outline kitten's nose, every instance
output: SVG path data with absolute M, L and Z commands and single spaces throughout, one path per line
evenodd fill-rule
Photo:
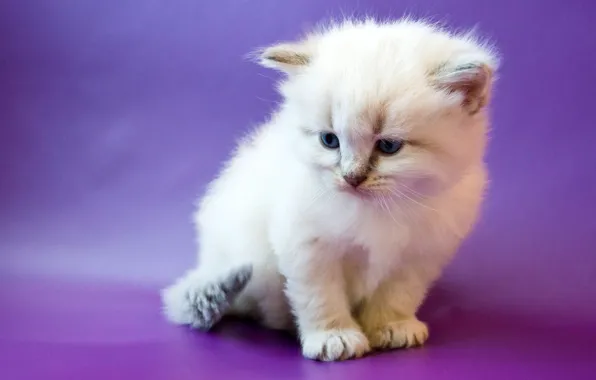
M 367 176 L 362 174 L 348 174 L 343 176 L 344 180 L 350 185 L 355 188 L 357 187 L 364 182 L 367 178 Z

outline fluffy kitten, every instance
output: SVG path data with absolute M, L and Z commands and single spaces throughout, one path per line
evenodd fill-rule
M 196 213 L 201 263 L 162 292 L 165 314 L 171 322 L 208 330 L 226 314 L 257 316 L 268 328 L 287 329 L 297 327 L 304 357 L 328 361 L 359 357 L 372 350 L 422 345 L 428 337 L 427 326 L 415 316 L 428 290 L 475 223 L 485 188 L 486 170 L 483 162 L 488 124 L 486 108 L 497 63 L 495 53 L 471 36 L 451 33 L 427 23 L 405 19 L 389 23 L 346 21 L 312 33 L 299 42 L 281 44 L 262 50 L 259 62 L 287 74 L 279 87 L 285 101 L 273 117 L 242 142 L 217 179 L 212 182 Z

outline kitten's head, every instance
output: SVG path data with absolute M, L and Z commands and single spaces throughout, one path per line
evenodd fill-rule
M 481 164 L 484 155 L 487 126 L 486 108 L 497 63 L 491 50 L 474 40 L 471 35 L 454 35 L 427 23 L 407 20 L 382 24 L 370 20 L 362 22 L 344 22 L 308 36 L 303 41 L 275 45 L 264 50 L 260 56 L 262 65 L 284 71 L 287 75 L 279 88 L 285 100 L 279 116 L 294 140 L 293 145 L 301 158 L 320 171 L 323 178 L 343 190 L 363 195 L 422 195 L 437 192 L 457 182 L 470 166 Z

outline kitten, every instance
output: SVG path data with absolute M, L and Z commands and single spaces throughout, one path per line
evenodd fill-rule
M 242 142 L 217 179 L 212 182 L 196 213 L 200 264 L 161 292 L 166 316 L 171 322 L 208 330 L 225 315 L 255 316 L 272 329 L 297 329 L 305 358 L 330 361 L 359 357 L 372 350 L 421 346 L 429 336 L 427 326 L 415 316 L 428 290 L 476 222 L 487 179 L 484 158 L 488 125 L 487 107 L 498 59 L 491 49 L 468 34 L 454 34 L 422 21 L 404 19 L 388 23 L 372 21 L 345 21 L 311 33 L 302 40 L 268 47 L 260 53 L 260 64 L 286 73 L 279 89 L 285 101 L 273 117 Z

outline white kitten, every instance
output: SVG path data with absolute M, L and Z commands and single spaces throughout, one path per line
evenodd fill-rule
M 339 360 L 362 356 L 370 350 L 423 345 L 429 334 L 426 326 L 415 315 L 428 290 L 471 229 L 477 217 L 486 183 L 484 156 L 488 124 L 486 108 L 497 63 L 494 52 L 468 35 L 457 35 L 419 21 L 403 20 L 384 24 L 369 20 L 361 22 L 347 21 L 312 34 L 298 42 L 277 45 L 264 50 L 260 56 L 261 64 L 287 73 L 280 90 L 285 102 L 272 119 L 244 140 L 217 180 L 213 181 L 196 214 L 201 264 L 162 292 L 165 314 L 170 321 L 208 330 L 226 314 L 257 316 L 266 326 L 277 329 L 297 327 L 305 357 L 322 360 Z

